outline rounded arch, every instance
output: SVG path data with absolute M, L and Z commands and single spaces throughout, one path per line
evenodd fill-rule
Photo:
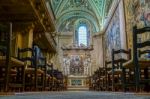
M 91 25 L 89 20 L 87 20 L 83 18 L 80 18 L 76 20 L 75 23 L 75 28 L 78 28 L 80 24 L 81 25 L 85 25 L 86 23 L 86 27 L 87 26 L 89 30 L 91 30 L 91 26 L 94 24 Z
M 69 12 L 74 12 L 78 11 L 81 12 L 85 12 L 89 14 L 95 18 L 98 20 L 97 17 L 95 17 L 95 13 L 94 13 L 90 10 L 87 9 L 83 7 L 82 8 L 81 7 L 77 8 L 73 9 L 75 8 L 69 8 L 69 10 L 65 10 L 60 13 L 57 15 L 57 19 L 58 19 Z

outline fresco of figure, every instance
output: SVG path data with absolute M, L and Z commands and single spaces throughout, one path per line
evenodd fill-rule
M 83 67 L 83 60 L 81 56 L 79 55 L 72 55 L 70 61 L 70 73 L 74 75 L 82 75 L 83 73 L 84 68 Z
M 121 31 L 120 33 L 120 28 L 119 13 L 119 8 L 117 8 L 113 17 L 106 31 L 106 38 L 105 36 L 106 42 L 106 48 L 105 46 L 106 50 L 106 55 L 107 61 L 111 60 L 111 53 L 112 49 L 120 49 L 121 47 L 121 42 L 120 44 L 121 40 L 120 35 Z
M 87 75 L 88 69 L 88 62 L 86 58 L 84 61 L 84 75 Z
M 89 75 L 90 70 L 91 62 L 90 56 L 84 59 L 84 75 Z
M 142 17 L 141 18 L 142 21 L 143 19 L 144 23 L 145 26 L 150 26 L 150 11 L 146 11 L 148 12 L 144 12 Z
M 138 1 L 137 2 L 137 6 L 135 6 L 136 11 L 135 14 L 136 20 L 135 24 L 136 24 L 141 27 L 148 26 L 150 26 L 150 0 L 140 0 Z

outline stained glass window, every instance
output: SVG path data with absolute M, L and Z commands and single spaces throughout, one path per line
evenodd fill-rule
M 87 46 L 87 28 L 84 26 L 80 26 L 78 32 L 78 40 L 79 40 L 78 44 L 80 45 L 81 44 L 85 44 L 83 45 Z

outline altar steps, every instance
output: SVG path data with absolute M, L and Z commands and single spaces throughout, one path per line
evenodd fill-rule
M 80 86 L 78 87 L 74 86 L 76 87 L 68 87 L 67 90 L 70 91 L 89 91 L 89 87 L 84 87 Z

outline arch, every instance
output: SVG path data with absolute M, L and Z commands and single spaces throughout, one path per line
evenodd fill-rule
M 98 32 L 100 29 L 100 27 L 98 23 L 97 19 L 93 18 L 95 17 L 90 14 L 86 12 L 82 11 L 77 11 L 73 12 L 74 11 L 70 12 L 64 14 L 58 19 L 56 23 L 58 27 L 59 30 L 59 28 L 63 22 L 71 18 L 85 18 L 85 19 L 90 21 L 90 24 L 92 24 L 91 27 L 92 25 L 95 29 L 95 32 Z

